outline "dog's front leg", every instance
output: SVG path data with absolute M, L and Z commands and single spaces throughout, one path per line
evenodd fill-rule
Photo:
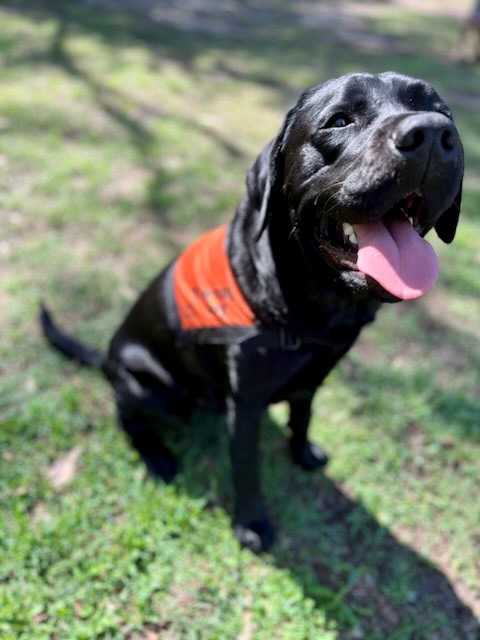
M 314 390 L 306 390 L 294 393 L 289 399 L 290 409 L 290 415 L 289 426 L 292 433 L 290 441 L 290 450 L 293 461 L 307 471 L 311 471 L 324 466 L 328 463 L 328 456 L 320 445 L 308 441 L 308 429 L 311 417 L 311 406 L 314 394 Z
M 267 550 L 273 542 L 273 528 L 267 515 L 261 494 L 258 438 L 261 410 L 252 410 L 251 406 L 245 404 L 232 396 L 227 399 L 227 421 L 235 500 L 234 523 L 234 533 L 241 544 L 256 553 Z

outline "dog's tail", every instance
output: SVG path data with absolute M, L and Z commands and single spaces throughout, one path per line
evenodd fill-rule
M 101 368 L 105 359 L 105 355 L 102 351 L 81 342 L 63 332 L 55 323 L 51 314 L 43 303 L 40 306 L 39 320 L 44 335 L 49 343 L 57 350 L 70 359 L 81 365 L 94 368 Z

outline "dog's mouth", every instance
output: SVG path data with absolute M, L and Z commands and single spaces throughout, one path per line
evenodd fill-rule
M 429 229 L 420 223 L 425 201 L 420 193 L 412 192 L 401 200 L 382 216 L 370 221 L 340 223 L 332 216 L 325 221 L 325 215 L 320 215 L 314 234 L 316 246 L 341 269 L 349 271 L 351 276 L 368 282 L 372 280 L 391 296 L 404 300 L 420 297 L 432 287 L 438 275 L 438 260 L 434 249 L 423 237 Z

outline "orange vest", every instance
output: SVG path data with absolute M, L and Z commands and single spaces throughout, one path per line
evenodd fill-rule
M 180 321 L 181 329 L 188 330 L 214 329 L 225 327 L 252 327 L 255 323 L 255 316 L 240 290 L 232 271 L 226 251 L 226 236 L 228 227 L 224 225 L 202 235 L 195 241 L 179 256 L 174 265 L 173 289 L 177 313 Z

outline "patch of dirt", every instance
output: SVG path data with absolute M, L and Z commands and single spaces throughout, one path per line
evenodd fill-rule
M 461 21 L 472 9 L 468 0 L 447 0 L 443 2 L 436 0 L 389 0 L 364 2 L 356 1 L 336 2 L 309 0 L 297 3 L 273 4 L 267 0 L 253 3 L 243 0 L 230 0 L 220 4 L 215 0 L 184 0 L 183 2 L 155 0 L 84 0 L 86 4 L 104 9 L 121 9 L 143 15 L 154 22 L 165 24 L 188 31 L 204 31 L 219 35 L 241 35 L 242 28 L 255 26 L 264 22 L 273 22 L 276 15 L 284 18 L 288 14 L 289 21 L 313 28 L 322 28 L 327 32 L 321 36 L 340 41 L 354 37 L 363 48 L 377 48 L 379 42 L 384 43 L 391 38 L 365 30 L 364 19 L 388 13 L 392 8 L 397 7 L 421 14 L 454 17 Z
M 462 18 L 466 16 L 471 8 L 472 2 L 464 0 L 422 0 L 420 3 L 419 0 L 392 0 L 392 4 L 420 13 L 434 15 L 441 15 L 454 16 L 458 18 Z
M 101 199 L 107 206 L 122 201 L 127 201 L 140 204 L 142 203 L 145 184 L 150 178 L 151 172 L 144 168 L 140 167 L 133 168 L 129 167 L 122 171 L 118 171 L 102 188 L 100 193 Z

